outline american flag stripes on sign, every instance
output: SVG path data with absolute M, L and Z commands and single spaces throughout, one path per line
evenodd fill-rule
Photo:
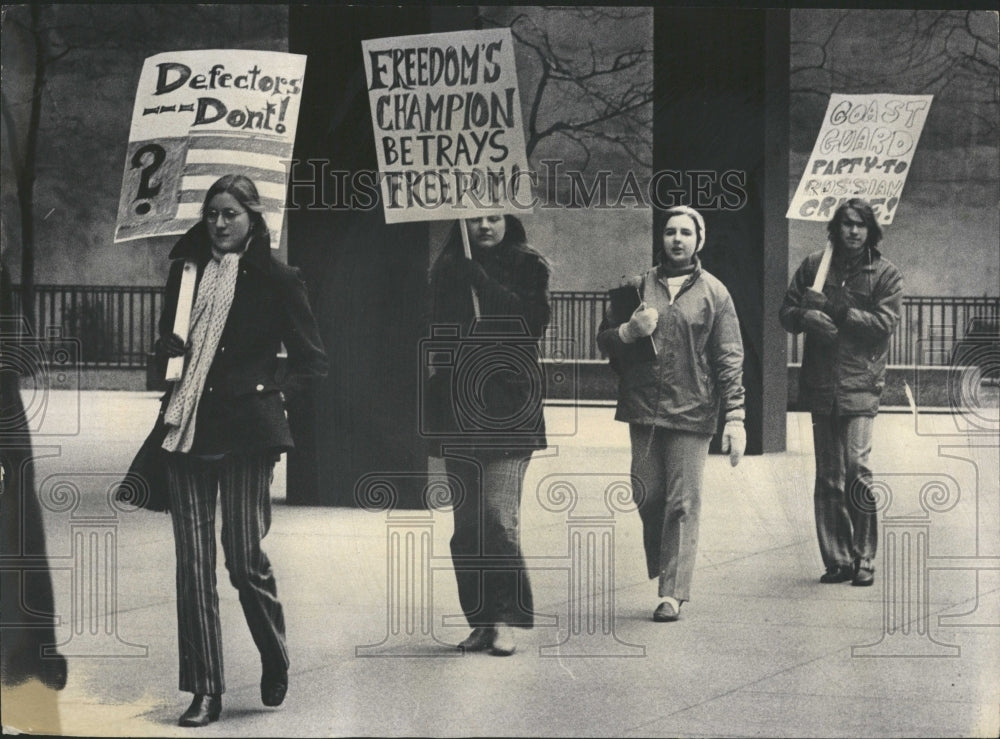
M 274 247 L 279 245 L 288 172 L 292 155 L 305 66 L 305 56 L 271 52 L 232 50 L 206 50 L 164 53 L 147 59 L 140 76 L 124 173 L 115 242 L 153 236 L 182 234 L 198 221 L 205 192 L 219 177 L 231 173 L 242 173 L 254 181 L 261 196 Z

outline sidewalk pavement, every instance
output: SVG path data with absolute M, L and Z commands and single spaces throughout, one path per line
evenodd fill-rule
M 145 736 L 506 736 L 997 736 L 1000 729 L 1000 506 L 996 405 L 964 414 L 883 413 L 876 421 L 872 462 L 881 483 L 881 544 L 875 586 L 823 585 L 812 511 L 812 439 L 808 415 L 788 414 L 788 452 L 747 458 L 734 470 L 725 457 L 711 456 L 707 465 L 699 550 L 692 595 L 678 623 L 653 623 L 657 583 L 646 580 L 639 517 L 628 505 L 628 427 L 613 421 L 613 408 L 547 407 L 553 449 L 537 454 L 528 469 L 522 511 L 523 540 L 540 618 L 532 631 L 518 631 L 518 653 L 508 658 L 459 653 L 454 647 L 466 634 L 448 554 L 450 509 L 394 512 L 287 506 L 282 462 L 275 475 L 273 525 L 265 541 L 286 613 L 291 663 L 289 696 L 278 710 L 260 706 L 258 658 L 219 555 L 219 585 L 227 679 L 222 720 L 202 729 L 181 729 L 175 722 L 191 696 L 178 692 L 173 542 L 168 515 L 110 508 L 105 490 L 121 475 L 156 414 L 155 393 L 52 392 L 43 400 L 24 398 L 39 409 L 36 462 L 61 625 L 57 631 L 69 660 L 69 684 L 58 696 L 62 733 L 74 735 Z

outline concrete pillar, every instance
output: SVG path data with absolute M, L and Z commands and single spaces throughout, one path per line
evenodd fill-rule
M 789 21 L 788 10 L 683 8 L 656 8 L 654 15 L 654 172 L 671 172 L 660 180 L 658 199 L 664 206 L 687 204 L 704 213 L 708 243 L 702 254 L 703 266 L 727 285 L 740 318 L 745 351 L 744 382 L 747 389 L 748 453 L 784 451 L 787 386 L 785 335 L 775 316 L 787 281 L 787 229 L 784 218 L 788 194 L 788 73 Z M 654 220 L 654 239 L 661 229 L 659 219 Z
M 418 433 L 416 397 L 421 376 L 418 354 L 422 315 L 427 302 L 428 226 L 423 222 L 386 226 L 380 199 L 370 196 L 377 165 L 360 43 L 362 39 L 433 32 L 430 9 L 424 7 L 292 5 L 289 20 L 289 51 L 309 55 L 288 198 L 288 262 L 303 269 L 330 361 L 330 374 L 312 397 L 288 412 L 298 448 L 288 458 L 288 501 L 293 504 L 352 505 L 355 482 L 370 472 L 410 471 L 426 467 L 426 448 Z M 421 484 L 415 479 L 401 482 L 399 507 L 419 507 Z M 368 186 L 354 178 L 364 172 Z

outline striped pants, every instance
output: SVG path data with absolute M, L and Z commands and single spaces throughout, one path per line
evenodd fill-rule
M 261 548 L 261 541 L 270 527 L 270 487 L 274 462 L 270 452 L 247 454 L 233 454 L 211 461 L 185 454 L 168 454 L 168 471 L 170 502 L 175 541 L 180 672 L 179 690 L 202 694 L 220 694 L 225 691 L 221 632 L 216 581 L 215 516 L 216 492 L 220 492 L 222 519 L 221 537 L 225 561 L 232 585 L 238 590 L 240 602 L 265 670 L 279 671 L 288 667 L 284 618 L 269 560 Z

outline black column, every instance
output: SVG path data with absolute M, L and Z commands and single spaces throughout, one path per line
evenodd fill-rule
M 660 179 L 657 191 L 661 204 L 687 204 L 701 211 L 706 220 L 707 244 L 701 256 L 704 267 L 724 283 L 732 295 L 740 319 L 745 351 L 744 381 L 747 391 L 748 454 L 784 449 L 785 398 L 776 399 L 785 383 L 783 331 L 776 321 L 775 284 L 785 276 L 764 273 L 787 261 L 787 228 L 782 227 L 787 199 L 787 122 L 787 108 L 780 105 L 781 90 L 787 90 L 787 82 L 767 78 L 783 65 L 787 81 L 788 45 L 787 11 L 719 9 L 688 9 L 656 8 L 654 15 L 654 172 L 671 172 Z M 777 335 L 781 334 L 780 357 L 776 357 Z M 659 233 L 659 219 L 655 220 L 654 234 Z
M 417 431 L 420 321 L 427 302 L 428 226 L 422 222 L 387 226 L 371 176 L 366 183 L 351 179 L 378 171 L 360 43 L 363 39 L 431 32 L 431 15 L 427 8 L 294 5 L 290 8 L 289 51 L 308 55 L 288 205 L 289 262 L 304 270 L 330 362 L 330 374 L 307 404 L 289 411 L 298 448 L 288 457 L 288 503 L 355 506 L 354 487 L 368 473 L 398 473 L 399 507 L 419 507 L 427 454 Z
M 763 306 L 763 389 L 762 447 L 764 452 L 784 452 L 786 447 L 788 393 L 787 348 L 787 335 L 778 323 L 777 314 L 788 284 L 788 222 L 785 216 L 789 199 L 789 150 L 790 12 L 787 8 L 765 10 L 765 60 L 764 241 Z

